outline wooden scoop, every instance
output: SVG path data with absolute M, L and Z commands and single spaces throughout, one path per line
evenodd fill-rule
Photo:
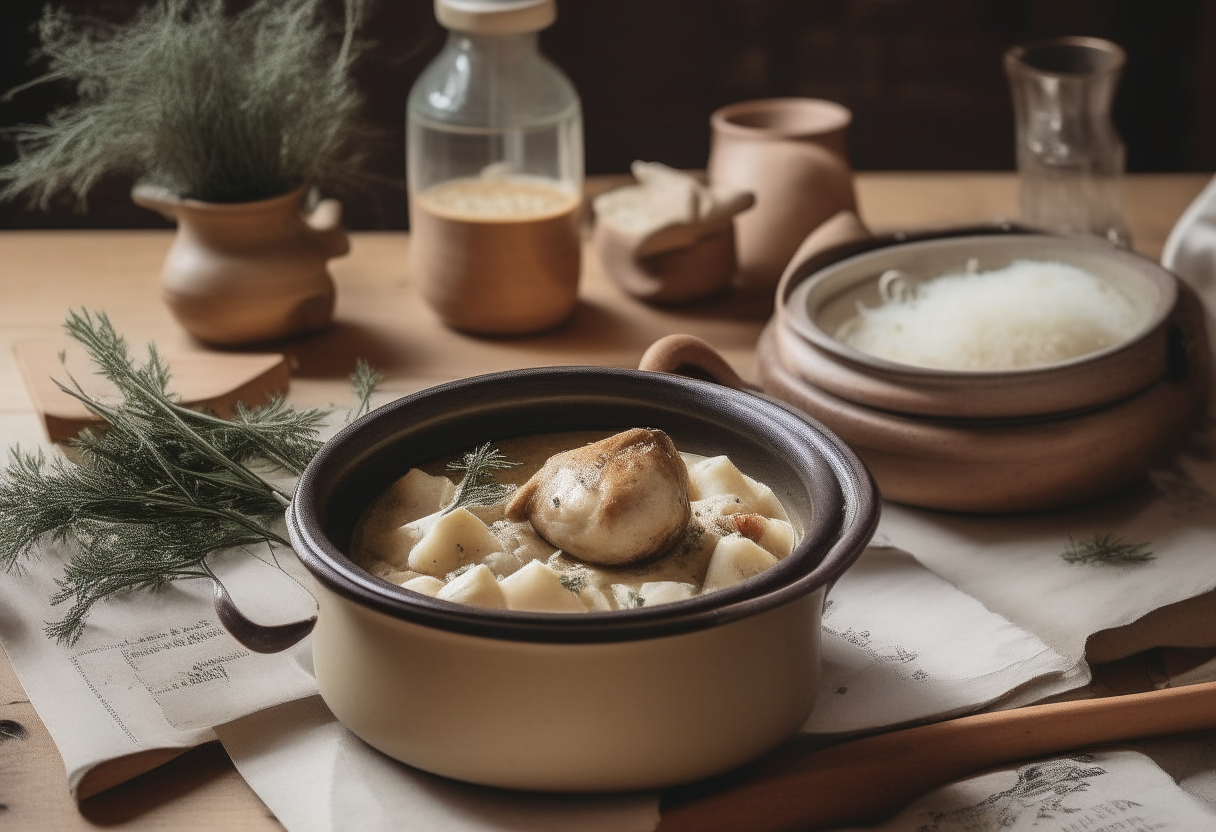
M 876 822 L 934 788 L 998 765 L 1106 743 L 1122 742 L 1216 727 L 1216 681 L 1169 689 L 1089 700 L 1055 703 L 971 716 L 852 741 L 817 751 L 792 747 L 743 772 L 666 794 L 659 832 L 791 832 Z
M 273 394 L 286 394 L 291 376 L 285 357 L 281 354 L 223 353 L 197 351 L 163 354 L 172 371 L 171 389 L 178 394 L 183 405 L 208 408 L 221 417 L 229 417 L 238 400 L 249 406 L 264 405 Z M 34 408 L 41 419 L 49 439 L 58 442 L 73 439 L 83 428 L 101 423 L 81 403 L 58 388 L 53 379 L 68 383 L 69 372 L 89 394 L 104 398 L 116 395 L 112 385 L 95 373 L 82 348 L 73 342 L 53 340 L 29 340 L 15 343 L 14 352 Z M 60 351 L 66 356 L 61 363 Z

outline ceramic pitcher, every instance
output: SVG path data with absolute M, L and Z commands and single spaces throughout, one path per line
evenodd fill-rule
M 755 206 L 734 219 L 739 268 L 735 281 L 742 289 L 773 290 L 786 264 L 809 233 L 839 211 L 857 209 L 852 174 L 847 158 L 846 133 L 852 114 L 842 105 L 819 99 L 785 98 L 742 102 L 721 108 L 711 115 L 712 137 L 708 171 L 712 187 L 749 191 L 755 194 Z
M 335 298 L 334 284 L 326 266 L 329 259 L 347 253 L 350 245 L 341 224 L 341 205 L 335 200 L 324 200 L 307 216 L 302 212 L 303 186 L 285 195 L 257 202 L 222 204 L 181 198 L 141 185 L 132 192 L 133 201 L 178 222 L 178 232 L 166 258 L 162 275 L 163 296 L 175 317 L 188 332 L 207 343 L 230 346 L 262 342 L 318 330 L 331 322 Z

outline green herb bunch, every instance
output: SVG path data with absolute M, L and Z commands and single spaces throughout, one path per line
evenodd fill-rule
M 45 74 L 11 94 L 38 83 L 64 80 L 75 85 L 79 100 L 53 112 L 45 125 L 23 125 L 9 131 L 18 148 L 19 159 L 0 170 L 0 198 L 29 194 L 34 204 L 45 209 L 56 192 L 70 191 L 82 207 L 88 191 L 106 174 L 122 174 L 180 197 L 213 202 L 243 202 L 278 196 L 306 183 L 342 184 L 360 180 L 361 151 L 372 133 L 358 121 L 362 100 L 349 71 L 363 49 L 356 35 L 367 0 L 345 0 L 345 29 L 327 19 L 324 0 L 257 0 L 237 10 L 224 0 L 158 0 L 121 26 L 47 7 L 40 22 L 41 54 L 49 64 Z
M 89 611 L 100 599 L 124 591 L 155 588 L 175 579 L 212 576 L 204 558 L 216 549 L 287 541 L 274 528 L 291 496 L 257 472 L 259 462 L 299 474 L 318 449 L 317 429 L 327 412 L 316 409 L 296 411 L 277 398 L 262 408 L 237 407 L 232 422 L 179 406 L 168 389 L 169 371 L 151 344 L 148 362 L 138 366 L 106 316 L 72 312 L 65 325 L 69 334 L 83 345 L 101 372 L 121 393 L 121 401 L 108 405 L 89 396 L 74 382 L 59 386 L 108 423 L 104 431 L 84 431 L 73 443 L 80 464 L 13 449 L 8 469 L 0 480 L 0 569 L 17 569 L 44 536 L 74 544 L 54 603 L 73 602 L 62 621 L 48 625 L 47 633 L 65 644 L 78 639 Z

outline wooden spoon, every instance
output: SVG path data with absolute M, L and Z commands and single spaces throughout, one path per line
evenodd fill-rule
M 881 820 L 932 789 L 993 766 L 1104 743 L 1121 742 L 1216 727 L 1216 681 L 1169 689 L 1097 699 L 1047 704 L 976 715 L 870 737 L 812 751 L 796 749 L 737 775 L 670 793 L 665 798 L 659 832 L 781 832 L 870 823 Z

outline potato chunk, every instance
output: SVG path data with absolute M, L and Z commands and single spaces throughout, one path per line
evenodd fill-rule
M 404 588 L 431 597 L 435 597 L 440 590 L 444 588 L 444 582 L 438 578 L 431 576 L 419 576 L 406 581 L 400 585 Z
M 507 609 L 506 597 L 493 572 L 483 564 L 479 564 L 456 577 L 439 590 L 436 597 L 440 599 L 484 608 Z
M 778 559 L 754 542 L 740 535 L 731 535 L 722 538 L 714 549 L 702 588 L 702 593 L 709 593 L 729 587 L 755 576 L 778 563 Z
M 515 495 L 505 510 L 508 520 L 529 520 L 543 539 L 577 559 L 594 564 L 616 566 L 643 560 L 667 549 L 679 539 L 691 517 L 687 469 L 669 437 L 663 431 L 635 428 L 586 446 L 554 455 Z
M 790 554 L 796 541 L 793 527 L 789 522 L 764 517 L 757 514 L 737 514 L 729 516 L 737 533 L 756 543 L 779 559 L 782 559 Z
M 692 584 L 674 581 L 643 582 L 637 593 L 644 601 L 646 607 L 683 600 L 694 597 L 697 593 L 697 587 Z
M 445 477 L 429 475 L 419 469 L 411 469 L 407 474 L 394 482 L 387 492 L 388 501 L 395 506 L 394 519 L 395 525 L 402 525 L 437 512 L 451 501 L 455 493 L 455 484 Z
M 466 509 L 460 508 L 436 519 L 408 555 L 408 567 L 414 571 L 435 576 L 443 576 L 465 564 L 479 561 L 487 555 L 501 550 L 501 545 L 484 523 Z
M 376 500 L 360 523 L 355 536 L 355 547 L 390 565 L 394 571 L 402 571 L 406 568 L 410 551 L 423 535 L 428 525 L 427 518 L 435 514 L 451 500 L 455 492 L 455 485 L 445 477 L 429 475 L 418 469 L 411 469 L 407 474 L 393 483 L 387 491 Z
M 515 573 L 498 583 L 506 599 L 507 608 L 511 610 L 541 612 L 584 612 L 586 608 L 581 598 L 561 583 L 561 575 L 540 561 L 531 561 Z
M 725 456 L 717 456 L 702 461 L 689 468 L 689 495 L 691 500 L 698 501 L 728 497 L 733 499 L 723 499 L 719 509 L 723 514 L 754 513 L 771 518 L 788 521 L 788 516 L 773 492 L 768 486 L 745 475 Z

